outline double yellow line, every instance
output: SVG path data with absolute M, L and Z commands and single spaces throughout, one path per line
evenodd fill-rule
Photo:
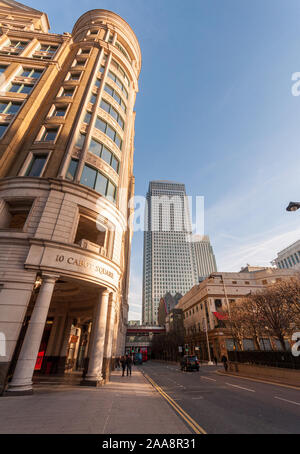
M 170 396 L 162 390 L 162 388 L 158 385 L 145 373 L 144 374 L 145 378 L 149 381 L 154 388 L 162 395 L 175 410 L 186 422 L 193 430 L 196 434 L 207 434 L 207 433 L 201 426 L 197 424 L 197 422 L 186 413 Z

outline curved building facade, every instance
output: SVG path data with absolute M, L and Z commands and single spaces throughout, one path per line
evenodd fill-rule
M 97 385 L 108 377 L 112 357 L 124 353 L 127 322 L 130 249 L 132 232 L 128 220 L 131 214 L 128 203 L 134 192 L 133 169 L 135 102 L 141 65 L 141 55 L 137 38 L 128 24 L 119 16 L 109 11 L 98 9 L 87 12 L 78 19 L 71 34 L 51 34 L 46 14 L 11 1 L 2 1 L 0 8 L 0 215 L 0 330 L 3 346 L 0 358 L 0 377 L 2 390 L 15 394 L 32 392 L 32 373 L 63 373 L 66 368 L 83 370 L 83 385 Z

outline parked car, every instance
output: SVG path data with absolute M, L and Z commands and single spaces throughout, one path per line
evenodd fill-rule
M 196 370 L 199 371 L 199 361 L 197 357 L 195 356 L 193 356 L 185 355 L 182 359 L 180 363 L 181 369 L 182 371 L 186 370 L 185 371 L 191 370 L 190 371 Z

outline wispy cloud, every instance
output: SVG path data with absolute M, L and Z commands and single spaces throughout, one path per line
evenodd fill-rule
M 300 239 L 300 227 L 291 230 L 274 233 L 274 231 L 268 231 L 254 237 L 241 238 L 239 243 L 233 242 L 228 242 L 220 255 L 221 258 L 218 262 L 218 266 L 221 271 L 236 271 L 240 268 L 248 263 L 252 265 L 267 266 L 271 266 L 270 263 L 276 256 L 278 252 L 292 243 Z

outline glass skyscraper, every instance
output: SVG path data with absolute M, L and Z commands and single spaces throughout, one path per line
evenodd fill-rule
M 157 318 L 160 299 L 167 292 L 174 294 L 178 292 L 184 295 L 198 280 L 196 264 L 191 239 L 192 230 L 189 209 L 186 197 L 185 185 L 180 183 L 165 181 L 150 181 L 146 199 L 147 203 L 145 212 L 144 252 L 143 275 L 143 324 L 157 325 Z

